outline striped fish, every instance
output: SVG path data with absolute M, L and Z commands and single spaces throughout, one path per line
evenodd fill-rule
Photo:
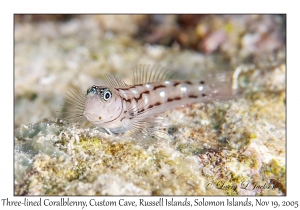
M 76 115 L 71 118 L 78 118 L 80 121 L 87 120 L 99 127 L 103 128 L 110 134 L 116 134 L 125 132 L 130 129 L 133 133 L 142 133 L 147 134 L 149 126 L 153 124 L 153 117 L 168 110 L 184 105 L 198 102 L 202 102 L 206 103 L 215 100 L 222 100 L 231 98 L 236 92 L 231 86 L 230 74 L 227 73 L 207 76 L 198 80 L 189 81 L 185 80 L 172 80 L 167 71 L 157 65 L 139 65 L 134 71 L 134 81 L 133 85 L 128 85 L 123 81 L 111 75 L 105 75 L 110 86 L 98 86 L 94 85 L 89 88 L 85 94 L 78 94 L 75 92 L 71 92 L 69 103 L 75 106 L 76 111 L 71 112 Z

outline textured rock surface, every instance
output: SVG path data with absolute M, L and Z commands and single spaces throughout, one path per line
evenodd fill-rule
M 110 17 L 79 16 L 64 22 L 18 22 L 15 27 L 15 195 L 192 195 L 284 195 L 286 186 L 285 161 L 285 48 L 283 36 L 278 29 L 283 27 L 277 16 L 213 16 L 197 23 L 195 29 L 199 36 L 205 36 L 203 44 L 209 46 L 209 40 L 219 39 L 219 48 L 221 53 L 207 54 L 182 49 L 175 43 L 172 47 L 145 44 L 134 37 L 139 34 L 137 26 L 150 17 L 144 16 L 125 17 L 123 24 L 128 25 L 126 31 L 122 25 L 122 18 L 117 21 Z M 239 84 L 245 89 L 244 93 L 231 100 L 219 101 L 208 104 L 199 103 L 168 111 L 161 115 L 168 134 L 147 141 L 131 137 L 130 132 L 114 137 L 98 131 L 89 125 L 80 127 L 55 118 L 62 117 L 55 111 L 61 111 L 59 104 L 63 104 L 63 98 L 70 88 L 85 90 L 93 84 L 105 85 L 103 74 L 109 73 L 123 79 L 127 82 L 131 81 L 131 70 L 139 63 L 148 64 L 159 64 L 170 68 L 181 78 L 201 78 L 201 75 L 221 71 L 241 71 L 238 77 Z M 220 23 L 227 23 L 227 36 L 220 34 Z M 216 51 L 212 47 L 203 51 L 208 53 Z M 171 25 L 174 21 L 174 17 L 166 18 Z M 243 21 L 250 27 L 242 27 Z M 210 27 L 211 33 L 203 32 Z M 265 189 L 271 185 L 275 189 Z

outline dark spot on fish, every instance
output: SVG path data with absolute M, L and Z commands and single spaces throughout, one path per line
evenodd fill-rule
M 181 97 L 175 97 L 174 100 L 181 100 Z
M 143 92 L 142 92 L 138 98 L 135 99 L 140 100 L 141 99 L 143 94 L 149 94 L 151 92 L 148 90 Z
M 143 86 L 143 84 L 137 84 L 132 86 L 129 88 L 134 88 L 139 86 Z
M 116 88 L 116 90 L 130 90 L 128 89 L 132 87 L 125 87 L 123 88 Z
M 175 82 L 174 84 L 174 88 L 175 87 L 181 83 L 179 82 Z
M 139 109 L 138 114 L 145 112 L 143 111 L 145 111 L 144 108 L 140 110 Z
M 151 105 L 148 107 L 149 109 L 153 107 L 153 105 Z
M 193 83 L 189 81 L 185 81 L 185 84 L 187 84 L 191 85 Z
M 164 85 L 157 85 L 159 86 L 156 86 L 152 89 L 155 90 L 159 88 L 166 88 L 166 86 Z
M 198 98 L 198 96 L 196 95 L 188 95 L 189 98 Z
M 200 84 L 204 84 L 204 81 L 200 81 Z
M 135 98 L 136 102 L 137 102 L 142 98 L 142 94 L 139 94 L 141 95 L 137 98 Z
M 167 102 L 170 102 L 174 100 L 175 99 L 169 98 L 168 98 Z
M 203 97 L 206 97 L 206 94 L 202 94 Z
M 131 99 L 125 99 L 125 101 L 131 103 Z
M 157 106 L 162 105 L 160 104 L 162 103 L 158 102 L 153 106 Z

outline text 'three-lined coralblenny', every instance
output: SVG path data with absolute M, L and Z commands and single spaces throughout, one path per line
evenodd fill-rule
M 86 119 L 97 126 L 104 129 L 111 134 L 122 133 L 129 130 L 135 133 L 141 132 L 147 134 L 147 130 L 153 122 L 153 117 L 162 112 L 187 104 L 198 102 L 209 102 L 215 100 L 222 100 L 231 98 L 235 92 L 232 88 L 231 80 L 228 73 L 212 75 L 201 79 L 192 81 L 182 80 L 171 80 L 167 71 L 157 65 L 139 65 L 134 71 L 134 81 L 133 85 L 129 85 L 114 76 L 106 75 L 109 86 L 98 86 L 94 85 L 87 89 L 86 94 L 73 92 L 69 96 L 71 100 L 66 100 L 66 102 L 72 104 L 76 110 L 70 112 L 75 115 L 71 117 L 83 122 Z

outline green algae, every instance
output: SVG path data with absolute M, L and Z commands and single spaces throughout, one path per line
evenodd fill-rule
M 196 155 L 202 153 L 204 151 L 204 147 L 203 146 L 196 143 L 191 143 L 193 144 L 185 145 L 187 144 L 182 144 L 178 145 L 177 149 L 183 154 L 188 155 L 188 156 L 191 155 Z
M 282 186 L 286 186 L 286 179 L 285 177 L 286 171 L 285 167 L 280 164 L 277 160 L 272 159 L 269 163 L 264 166 L 263 170 L 265 174 L 273 179 L 277 180 L 277 182 L 281 183 Z M 285 190 L 285 187 L 282 189 Z

